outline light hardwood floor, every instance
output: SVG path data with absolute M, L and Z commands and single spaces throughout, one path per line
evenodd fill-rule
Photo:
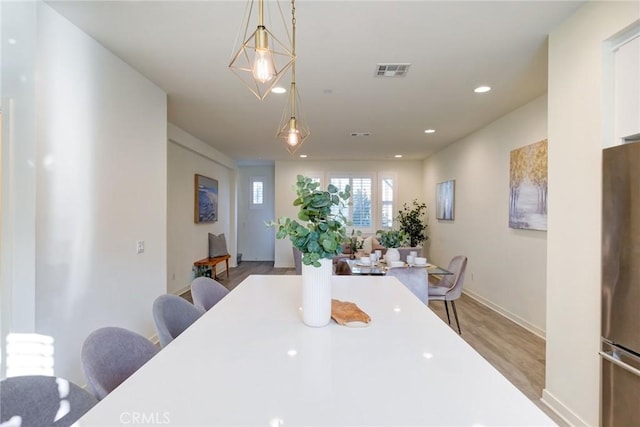
M 566 422 L 540 401 L 545 382 L 545 341 L 536 335 L 530 332 L 470 297 L 464 294 L 456 303 L 462 333 L 461 337 L 561 427 L 568 426 Z M 430 301 L 429 308 L 433 311 L 446 323 L 447 318 L 443 302 L 437 301 Z M 452 309 L 449 305 L 452 328 L 457 331 Z
M 464 294 L 456 303 L 462 331 L 462 338 L 548 415 L 560 426 L 568 426 L 565 422 L 540 401 L 545 380 L 545 341 L 537 336 Z M 218 275 L 218 281 L 231 290 L 251 274 L 274 275 L 295 274 L 295 269 L 274 268 L 272 262 L 264 262 L 242 261 L 238 267 L 230 269 L 230 276 L 227 280 L 226 273 Z M 428 306 L 446 323 L 447 321 L 443 302 L 433 301 Z M 451 327 L 457 332 L 452 310 L 450 306 Z M 191 301 L 191 296 L 188 292 L 181 295 Z

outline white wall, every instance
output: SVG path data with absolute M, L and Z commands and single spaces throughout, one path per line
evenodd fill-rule
M 2 137 L 2 214 L 0 224 L 2 228 L 0 244 L 0 346 L 4 350 L 5 337 L 9 331 L 30 333 L 35 331 L 35 266 L 36 228 L 35 223 L 36 201 L 35 193 L 36 175 L 33 166 L 36 152 L 35 131 L 36 21 L 36 4 L 32 2 L 0 2 L 2 41 L 1 94 L 3 120 Z M 3 375 L 5 366 L 1 364 L 0 375 Z M 10 38 L 16 40 L 15 44 L 7 43 Z M 4 354 L 0 354 L 4 362 Z
M 469 257 L 464 287 L 466 292 L 535 333 L 544 337 L 545 326 L 546 264 L 546 232 L 542 231 L 510 229 L 508 221 L 509 197 L 509 171 L 510 151 L 545 139 L 547 135 L 547 97 L 543 96 L 516 110 L 424 160 L 424 188 L 431 221 L 428 229 L 430 257 L 436 264 L 446 266 L 453 256 L 462 255 Z M 435 220 L 436 183 L 455 179 L 455 221 Z
M 612 111 L 614 114 L 614 137 L 612 142 L 619 143 L 621 139 L 640 135 L 640 23 L 635 28 L 633 39 L 629 41 L 625 40 L 624 44 L 617 49 L 613 60 L 614 64 L 614 96 L 615 102 Z
M 605 41 L 640 18 L 640 4 L 636 2 L 590 2 L 585 5 L 549 35 L 549 100 L 548 104 L 549 144 L 549 210 L 547 264 L 547 318 L 546 385 L 543 399 L 576 425 L 597 425 L 599 421 L 599 368 L 601 242 L 601 169 L 602 147 L 611 144 L 603 138 L 604 129 L 611 126 L 605 122 L 609 114 L 603 112 L 603 54 Z
M 224 232 L 227 243 L 227 249 L 232 256 L 229 266 L 235 266 L 236 240 L 235 198 L 236 172 L 233 161 L 208 145 L 169 123 L 167 150 L 168 161 L 167 232 L 167 292 L 176 294 L 188 289 L 194 276 L 192 270 L 193 262 L 208 256 L 208 233 L 220 234 Z M 194 174 L 199 174 L 218 180 L 218 222 L 195 224 L 194 219 Z M 217 272 L 225 270 L 224 264 L 219 264 Z
M 274 219 L 274 166 L 247 166 L 239 168 L 238 193 L 238 252 L 243 253 L 243 260 L 252 261 L 274 261 L 274 238 L 273 231 L 265 226 L 265 221 L 270 221 Z M 258 208 L 250 208 L 251 192 L 250 183 L 252 177 L 261 177 L 265 179 L 264 194 L 264 205 Z
M 275 165 L 275 219 L 285 216 L 293 218 L 297 217 L 298 208 L 291 205 L 297 194 L 292 189 L 296 182 L 297 174 L 325 173 L 325 179 L 322 186 L 326 188 L 326 173 L 335 172 L 353 172 L 358 173 L 371 172 L 383 174 L 392 173 L 396 178 L 396 201 L 394 215 L 402 207 L 403 203 L 410 203 L 415 199 L 421 200 L 423 194 L 422 183 L 422 161 L 398 160 L 394 161 L 277 161 Z M 291 242 L 287 239 L 275 241 L 275 267 L 294 267 L 291 246 Z
M 55 374 L 83 383 L 80 367 L 80 350 L 85 337 L 96 328 L 109 325 L 122 326 L 150 337 L 155 333 L 151 312 L 153 300 L 165 291 L 166 275 L 166 94 L 156 86 L 43 3 L 38 3 L 38 72 L 37 159 L 35 164 L 37 179 L 36 328 L 39 333 L 53 336 L 55 340 Z M 145 253 L 136 254 L 136 240 L 145 241 Z

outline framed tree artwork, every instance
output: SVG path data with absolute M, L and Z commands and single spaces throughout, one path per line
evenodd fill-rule
M 194 221 L 196 223 L 207 223 L 216 222 L 218 219 L 218 181 L 214 179 L 201 175 L 195 174 L 195 199 L 194 204 L 195 208 Z
M 510 151 L 510 177 L 509 186 L 510 190 L 509 219 L 509 227 L 517 229 L 547 230 L 547 194 L 548 190 L 547 167 L 547 139 Z

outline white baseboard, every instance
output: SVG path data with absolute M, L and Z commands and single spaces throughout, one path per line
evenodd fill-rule
M 190 290 L 190 284 L 188 285 L 174 293 L 174 294 L 179 296 L 186 292 Z
M 274 268 L 295 268 L 295 265 L 291 265 L 283 263 L 284 264 L 277 264 L 277 266 L 274 262 Z
M 576 414 L 563 404 L 545 388 L 543 389 L 542 398 L 539 400 L 543 403 L 548 407 L 556 414 L 572 427 L 583 427 L 589 425 Z
M 463 292 L 470 297 L 506 318 L 510 320 L 544 340 L 546 340 L 546 332 L 540 328 L 533 324 L 498 305 L 488 300 L 483 297 L 465 289 Z

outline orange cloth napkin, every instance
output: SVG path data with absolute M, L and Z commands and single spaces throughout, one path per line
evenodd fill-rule
M 371 320 L 370 316 L 359 308 L 355 303 L 349 302 L 344 302 L 336 299 L 332 299 L 331 317 L 340 325 L 344 325 L 350 322 L 358 322 L 369 323 Z

